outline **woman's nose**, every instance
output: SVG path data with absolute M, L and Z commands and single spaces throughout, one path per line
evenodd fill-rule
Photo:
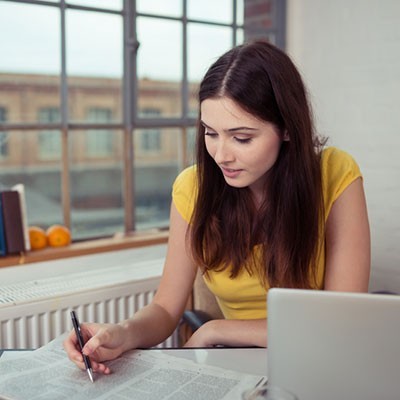
M 234 157 L 233 153 L 230 147 L 229 143 L 223 140 L 220 140 L 216 148 L 215 156 L 214 157 L 215 161 L 220 164 L 225 163 L 232 161 L 233 161 Z
M 219 164 L 222 164 L 227 163 L 233 161 L 235 157 L 231 148 L 230 144 L 225 141 L 221 140 L 218 144 L 215 154 L 214 160 Z

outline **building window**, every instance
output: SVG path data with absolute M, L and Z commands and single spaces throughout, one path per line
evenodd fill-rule
M 161 152 L 162 148 L 161 143 L 161 133 L 160 129 L 147 129 L 139 132 L 140 138 L 140 151 L 144 153 L 157 153 Z M 145 118 L 158 118 L 161 114 L 161 110 L 154 108 L 144 108 L 139 115 Z
M 8 157 L 9 153 L 9 149 L 8 136 L 7 132 L 1 131 L 0 132 L 0 159 L 3 159 Z M 5 123 L 7 120 L 7 109 L 4 107 L 0 107 L 0 123 Z
M 161 150 L 161 134 L 159 130 L 152 129 L 152 130 L 145 131 L 141 133 L 141 151 L 146 152 L 160 152 Z
M 60 131 L 56 129 L 49 129 L 47 130 L 41 130 L 38 135 L 38 158 L 44 160 L 52 160 L 59 159 L 61 155 L 61 140 Z M 39 109 L 38 114 L 38 122 L 41 124 L 54 124 L 59 123 L 60 119 L 60 112 L 59 108 L 53 107 L 48 107 Z
M 86 148 L 87 156 L 95 158 L 98 157 L 107 157 L 113 155 L 113 142 L 112 131 L 105 129 L 100 129 L 94 130 L 92 129 L 86 132 Z M 87 122 L 92 123 L 110 123 L 112 120 L 112 110 L 107 108 L 89 108 L 87 115 Z

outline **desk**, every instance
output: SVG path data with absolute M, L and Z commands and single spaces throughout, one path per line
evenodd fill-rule
M 152 349 L 152 351 L 156 350 L 171 355 L 194 361 L 200 364 L 209 365 L 219 367 L 226 368 L 240 372 L 267 376 L 267 349 L 259 348 L 214 348 L 196 349 L 178 348 L 176 349 Z M 24 354 L 27 350 L 0 350 L 0 357 L 4 356 L 4 358 L 9 359 L 17 357 Z
M 201 364 L 209 365 L 231 369 L 240 372 L 266 376 L 267 374 L 267 349 L 257 348 L 209 348 L 207 349 L 165 349 L 160 351 L 176 356 L 189 359 Z

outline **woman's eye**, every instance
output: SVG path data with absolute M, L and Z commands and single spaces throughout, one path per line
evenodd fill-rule
M 205 130 L 204 134 L 208 136 L 212 136 L 211 137 L 217 136 L 217 133 L 207 130 L 207 128 L 205 128 Z
M 251 142 L 252 138 L 237 138 L 236 136 L 235 140 L 240 143 L 244 144 L 249 143 Z

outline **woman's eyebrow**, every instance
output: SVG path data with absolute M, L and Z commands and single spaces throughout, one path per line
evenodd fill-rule
M 255 131 L 259 130 L 257 128 L 253 128 L 244 126 L 240 126 L 240 127 L 231 128 L 226 130 L 228 132 L 242 131 L 245 130 L 251 131 Z
M 203 120 L 200 120 L 201 125 L 202 125 L 207 128 L 212 129 L 211 127 L 206 124 Z
M 242 130 L 253 131 L 258 131 L 258 129 L 256 128 L 248 127 L 244 126 L 240 126 L 238 127 L 226 129 L 224 131 L 229 132 L 244 131 Z M 203 121 L 201 119 L 200 123 L 205 127 L 211 130 L 215 130 L 213 128 L 208 125 Z

